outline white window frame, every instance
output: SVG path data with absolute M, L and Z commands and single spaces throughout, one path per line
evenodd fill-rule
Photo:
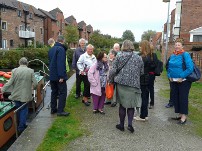
M 1 26 L 2 30 L 6 30 L 7 30 L 7 21 L 2 20 L 1 22 Z M 3 28 L 3 23 L 6 23 L 6 28 L 4 29 Z
M 7 48 L 7 41 L 8 40 L 4 39 L 2 41 L 2 48 L 5 49 Z
M 22 10 L 19 10 L 17 11 L 17 15 L 18 17 L 22 17 Z M 20 13 L 19 12 L 20 12 Z M 20 15 L 19 14 L 20 14 Z

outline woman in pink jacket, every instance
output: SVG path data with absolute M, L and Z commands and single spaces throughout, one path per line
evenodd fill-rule
M 97 56 L 97 62 L 92 66 L 90 68 L 88 72 L 88 79 L 90 83 L 90 92 L 92 96 L 93 102 L 93 113 L 98 113 L 105 114 L 103 110 L 104 106 L 105 99 L 106 95 L 105 93 L 105 89 L 107 82 L 107 73 L 109 69 L 107 62 L 107 57 L 106 53 L 102 52 L 99 52 Z

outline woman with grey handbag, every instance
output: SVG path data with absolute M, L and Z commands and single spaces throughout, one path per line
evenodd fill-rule
M 140 107 L 141 105 L 141 98 L 140 81 L 140 77 L 143 73 L 144 68 L 143 63 L 141 57 L 134 53 L 134 48 L 133 44 L 130 40 L 126 40 L 123 42 L 122 49 L 122 53 L 116 57 L 115 62 L 114 60 L 113 66 L 109 73 L 109 83 L 111 83 L 115 82 L 116 84 L 116 90 L 117 102 L 120 104 L 119 109 L 119 113 L 120 123 L 116 125 L 116 128 L 120 130 L 120 131 L 124 131 L 124 123 L 125 121 L 126 113 L 127 111 L 128 119 L 128 128 L 127 128 L 132 134 L 134 131 L 134 129 L 132 125 L 132 122 L 134 114 L 134 108 L 136 107 Z

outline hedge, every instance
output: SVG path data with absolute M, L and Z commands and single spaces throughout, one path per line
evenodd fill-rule
M 18 62 L 20 58 L 25 57 L 29 60 L 28 61 L 35 59 L 39 59 L 43 61 L 44 63 L 48 65 L 48 52 L 49 48 L 47 47 L 43 47 L 45 48 L 35 48 L 25 49 L 7 50 L 0 50 L 0 69 L 10 69 L 14 68 L 18 66 Z M 71 65 L 72 59 L 72 58 L 74 50 L 69 49 L 68 51 L 67 49 L 67 55 L 68 61 Z M 40 66 L 42 65 L 38 62 L 31 62 L 30 66 Z

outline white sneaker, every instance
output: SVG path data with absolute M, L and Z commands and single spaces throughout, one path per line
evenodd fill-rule
M 145 120 L 148 121 L 150 119 L 147 117 L 145 117 Z
M 137 121 L 145 121 L 145 119 L 143 119 L 138 116 L 137 116 L 133 118 Z

